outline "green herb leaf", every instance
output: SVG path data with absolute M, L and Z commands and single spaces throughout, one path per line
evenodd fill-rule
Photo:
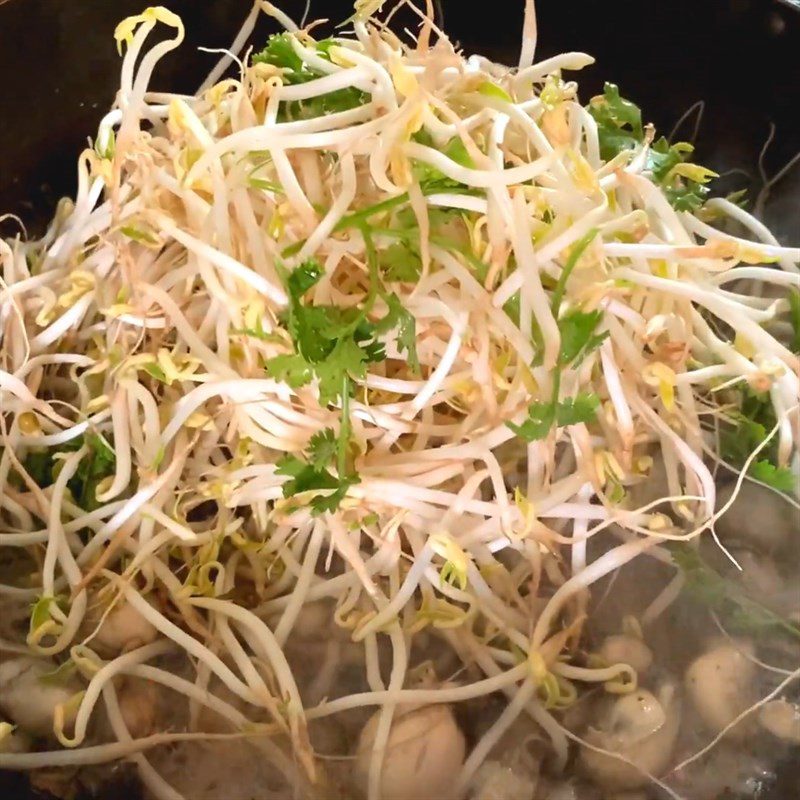
M 663 136 L 651 145 L 648 155 L 648 167 L 652 173 L 654 181 L 659 184 L 667 199 L 676 210 L 694 212 L 702 206 L 708 196 L 708 189 L 704 184 L 717 173 L 687 162 L 694 149 L 691 144 L 684 142 L 670 144 Z M 633 103 L 620 96 L 618 87 L 606 82 L 603 95 L 592 99 L 587 109 L 597 123 L 601 157 L 607 162 L 623 151 L 639 147 L 644 141 L 644 131 L 640 109 Z
M 348 404 L 346 399 L 342 411 L 342 423 L 338 437 L 330 427 L 315 434 L 309 442 L 306 452 L 307 461 L 292 455 L 283 456 L 277 463 L 276 473 L 291 478 L 282 485 L 283 497 L 289 498 L 301 493 L 312 493 L 309 503 L 314 515 L 335 511 L 346 495 L 348 489 L 360 481 L 356 473 L 346 473 L 346 452 L 350 430 Z M 350 390 L 346 387 L 342 387 L 342 398 L 348 398 Z M 337 463 L 337 476 L 330 471 L 330 464 Z
M 648 167 L 651 171 L 655 180 L 660 183 L 666 180 L 673 169 L 678 165 L 686 161 L 688 156 L 693 152 L 694 148 L 691 144 L 680 142 L 674 145 L 670 145 L 666 138 L 662 137 L 652 144 L 648 156 Z
M 388 306 L 388 314 L 375 326 L 380 333 L 397 328 L 397 345 L 400 352 L 406 351 L 409 366 L 413 372 L 418 374 L 421 369 L 416 347 L 416 321 L 413 315 L 404 308 L 396 293 L 382 295 Z
M 409 245 L 399 242 L 384 249 L 380 254 L 380 261 L 383 273 L 387 281 L 416 282 L 421 275 L 422 265 L 419 253 Z
M 695 547 L 688 544 L 672 542 L 667 545 L 674 562 L 684 575 L 686 592 L 697 602 L 706 606 L 717 614 L 721 621 L 730 632 L 757 636 L 778 633 L 800 640 L 800 627 L 757 602 L 744 593 L 741 588 L 721 575 L 704 561 Z
M 694 151 L 694 147 L 687 142 L 677 142 L 671 145 L 663 136 L 652 144 L 648 156 L 647 166 L 653 174 L 653 178 L 660 186 L 671 206 L 677 211 L 697 211 L 705 202 L 708 195 L 708 189 L 704 184 L 717 175 L 704 167 L 689 163 L 689 157 Z
M 670 204 L 678 211 L 696 211 L 706 200 L 709 190 L 704 184 L 717 174 L 688 162 L 689 157 L 693 152 L 693 146 L 685 142 L 679 142 L 671 145 L 663 136 L 651 145 L 648 157 L 648 167 L 651 171 L 654 179 L 661 187 Z
M 565 292 L 568 279 L 583 254 L 597 235 L 598 229 L 593 227 L 573 245 L 567 260 L 562 269 L 552 295 L 551 302 L 551 307 L 553 314 L 557 317 L 559 312 L 562 300 Z
M 46 488 L 52 484 L 54 479 L 53 472 L 53 460 L 51 451 L 47 449 L 43 450 L 34 450 L 29 452 L 23 462 L 23 466 L 30 477 L 41 488 Z M 22 483 L 14 481 L 21 487 Z M 20 476 L 15 473 L 16 477 Z
M 520 425 L 509 422 L 508 427 L 525 441 L 530 442 L 546 438 L 556 421 L 556 408 L 554 402 L 533 402 L 528 409 L 528 418 Z
M 529 406 L 527 419 L 520 426 L 508 422 L 508 427 L 527 442 L 545 439 L 555 425 L 561 427 L 591 421 L 595 418 L 599 400 L 596 395 L 589 393 L 579 393 L 578 395 L 556 402 L 535 402 Z
M 593 97 L 587 109 L 597 123 L 601 157 L 607 162 L 624 150 L 636 148 L 643 141 L 644 133 L 640 109 L 633 103 L 621 97 L 617 86 L 611 83 L 605 83 L 603 96 Z
M 325 490 L 338 488 L 340 482 L 326 469 L 317 469 L 312 464 L 305 462 L 294 456 L 286 456 L 277 462 L 276 474 L 292 478 L 283 484 L 283 491 L 284 497 L 290 497 L 311 490 Z
M 316 515 L 337 510 L 342 501 L 345 497 L 350 486 L 359 482 L 358 476 L 348 476 L 339 482 L 338 488 L 329 495 L 319 495 L 313 498 L 310 504 L 312 509 L 312 514 Z
M 284 277 L 290 299 L 290 304 L 285 321 L 297 352 L 293 354 L 277 356 L 267 362 L 266 367 L 268 374 L 296 388 L 308 383 L 316 376 L 319 380 L 320 401 L 324 404 L 334 402 L 339 395 L 344 376 L 348 374 L 358 378 L 364 378 L 366 362 L 381 360 L 385 355 L 382 344 L 376 340 L 375 326 L 366 319 L 366 311 L 325 305 L 315 306 L 304 302 L 304 295 L 322 278 L 322 268 L 315 259 L 308 259 Z
M 509 427 L 522 438 L 529 442 L 545 438 L 554 425 L 565 426 L 594 420 L 599 402 L 597 396 L 590 393 L 580 393 L 574 397 L 559 400 L 562 372 L 565 368 L 576 365 L 591 352 L 600 346 L 608 334 L 595 332 L 603 317 L 603 312 L 598 309 L 591 312 L 572 310 L 557 319 L 561 339 L 559 356 L 553 372 L 553 387 L 550 402 L 537 401 L 528 408 L 529 418 L 520 426 L 509 423 Z M 568 279 L 577 262 L 598 232 L 592 229 L 575 244 L 554 288 L 551 304 L 553 314 L 557 317 Z M 541 354 L 542 336 L 539 326 L 534 326 L 532 335 Z
M 786 467 L 778 467 L 766 460 L 760 460 L 752 462 L 747 473 L 755 479 L 782 492 L 790 493 L 795 489 L 797 482 L 794 475 L 790 469 Z
M 599 399 L 595 394 L 582 392 L 574 397 L 567 398 L 559 402 L 556 411 L 556 421 L 559 426 L 564 426 L 588 422 L 592 421 L 595 417 L 599 403 Z
M 115 472 L 116 464 L 114 451 L 108 446 L 103 438 L 94 433 L 74 438 L 56 447 L 29 452 L 23 463 L 24 468 L 41 489 L 53 484 L 57 470 L 56 454 L 75 452 L 86 444 L 89 451 L 82 459 L 75 474 L 68 482 L 67 487 L 78 505 L 85 510 L 90 511 L 98 507 L 95 492 L 97 484 Z M 13 483 L 22 487 L 21 478 L 16 473 L 12 473 Z
M 678 211 L 684 211 L 693 212 L 697 210 L 705 203 L 709 191 L 706 187 L 696 184 L 690 186 L 664 187 L 663 191 L 671 206 Z
M 742 467 L 753 452 L 765 439 L 777 422 L 773 405 L 768 394 L 758 394 L 746 387 L 739 392 L 740 409 L 732 415 L 733 423 L 724 424 L 720 432 L 720 455 L 736 468 Z M 790 469 L 778 466 L 778 439 L 774 436 L 767 446 L 760 451 L 760 459 L 751 463 L 748 472 L 753 478 L 781 491 L 790 492 L 794 490 L 795 480 Z
M 559 360 L 561 366 L 575 365 L 581 361 L 590 353 L 597 349 L 608 336 L 607 332 L 597 334 L 595 332 L 603 317 L 603 312 L 598 309 L 591 312 L 571 311 L 558 320 L 558 325 L 561 335 L 561 349 Z
M 295 387 L 307 384 L 316 376 L 319 382 L 320 402 L 324 404 L 333 403 L 339 396 L 346 376 L 362 380 L 366 374 L 366 364 L 385 359 L 385 347 L 377 336 L 394 328 L 398 328 L 398 347 L 409 350 L 409 361 L 416 363 L 414 318 L 403 309 L 396 296 L 380 292 L 389 306 L 387 317 L 377 323 L 370 322 L 367 316 L 380 289 L 376 285 L 378 269 L 374 246 L 368 241 L 368 258 L 373 285 L 361 308 L 343 308 L 327 305 L 314 306 L 305 302 L 304 296 L 322 277 L 322 268 L 315 259 L 309 259 L 285 277 L 291 304 L 284 320 L 297 350 L 295 354 L 278 356 L 267 362 L 266 369 L 270 375 Z
M 278 114 L 279 121 L 308 119 L 343 111 L 360 106 L 369 100 L 369 95 L 356 87 L 345 87 L 338 90 L 304 100 L 280 103 Z M 304 63 L 292 46 L 293 34 L 283 33 L 270 36 L 264 49 L 252 57 L 252 64 L 263 63 L 272 65 L 282 70 L 282 80 L 290 85 L 305 83 L 324 75 Z M 317 54 L 330 62 L 330 48 L 336 44 L 335 40 L 324 40 L 316 44 Z
M 323 270 L 317 259 L 311 258 L 306 260 L 296 267 L 288 276 L 286 280 L 287 287 L 292 299 L 296 303 L 300 303 L 305 293 L 311 289 L 321 278 L 323 274 Z
M 319 381 L 320 402 L 324 405 L 335 402 L 339 398 L 344 377 L 349 376 L 357 380 L 363 380 L 366 375 L 366 365 L 369 360 L 380 360 L 376 351 L 367 351 L 358 344 L 353 337 L 339 339 L 334 348 L 327 357 L 314 365 L 314 369 Z
M 266 362 L 265 367 L 268 374 L 275 379 L 286 383 L 293 388 L 298 388 L 307 384 L 313 379 L 314 372 L 313 367 L 299 354 L 285 354 L 273 357 Z
M 103 438 L 95 434 L 89 434 L 84 439 L 89 451 L 81 461 L 77 471 L 68 484 L 69 489 L 80 507 L 88 511 L 92 511 L 98 507 L 96 492 L 97 485 L 108 476 L 113 475 L 116 469 L 116 460 L 114 451 L 108 446 Z
M 308 445 L 307 452 L 310 463 L 317 469 L 321 469 L 328 465 L 334 458 L 337 453 L 338 443 L 335 431 L 330 427 L 318 432 L 311 437 Z
M 290 75 L 302 71 L 304 66 L 302 61 L 293 48 L 290 34 L 282 33 L 270 36 L 264 49 L 252 56 L 252 63 L 265 63 L 283 69 L 288 70 Z

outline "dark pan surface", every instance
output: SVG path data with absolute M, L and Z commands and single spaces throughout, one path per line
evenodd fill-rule
M 579 75 L 584 101 L 601 88 L 604 78 L 617 82 L 665 134 L 698 99 L 707 103 L 696 141 L 700 161 L 723 173 L 724 189 L 760 186 L 758 158 L 772 122 L 776 128 L 775 140 L 763 159 L 767 175 L 774 174 L 800 147 L 800 12 L 797 0 L 616 0 L 537 0 L 541 57 L 567 50 L 583 50 L 597 57 L 597 64 Z M 148 4 L 141 0 L 0 0 L 0 185 L 0 212 L 14 212 L 39 231 L 60 195 L 75 191 L 75 158 L 112 100 L 118 83 L 119 63 L 111 33 L 117 21 Z M 190 92 L 201 82 L 215 57 L 196 51 L 197 45 L 226 46 L 249 8 L 250 0 L 166 0 L 165 4 L 184 18 L 188 38 L 177 55 L 169 56 L 157 69 L 154 85 Z M 447 31 L 469 52 L 476 51 L 508 64 L 516 61 L 523 0 L 493 0 L 484 7 L 461 0 L 441 0 Z M 782 239 L 800 240 L 800 168 L 775 187 L 766 219 Z M 778 783 L 763 800 L 793 800 L 800 795 L 800 758 L 783 766 Z M 31 797 L 23 777 L 0 773 L 0 800 L 25 800 Z M 346 0 L 312 0 L 312 17 L 346 18 L 353 5 Z M 281 7 L 300 17 L 304 0 L 284 0 Z M 130 789 L 120 787 L 113 793 L 115 800 L 134 800 Z M 682 138 L 691 137 L 691 121 L 679 131 Z M 266 24 L 259 31 L 259 42 L 271 31 Z

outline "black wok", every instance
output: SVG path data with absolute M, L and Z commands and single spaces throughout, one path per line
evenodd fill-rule
M 588 99 L 608 79 L 618 83 L 663 133 L 668 133 L 684 111 L 701 99 L 706 107 L 696 138 L 699 160 L 723 174 L 722 188 L 760 188 L 759 155 L 773 125 L 776 137 L 761 161 L 767 176 L 775 173 L 800 147 L 800 3 L 792 0 L 676 0 L 667 3 L 644 0 L 570 0 L 538 0 L 539 55 L 546 56 L 565 50 L 583 50 L 596 56 L 597 64 L 580 75 L 583 98 Z M 60 196 L 75 191 L 75 158 L 112 100 L 118 83 L 119 63 L 111 33 L 119 19 L 142 10 L 146 0 L 0 0 L 0 212 L 16 212 L 34 232 L 42 228 Z M 167 0 L 167 5 L 182 16 L 187 26 L 187 43 L 156 70 L 155 84 L 174 90 L 191 91 L 202 81 L 214 57 L 197 51 L 196 46 L 226 47 L 250 5 L 249 0 Z M 498 61 L 516 62 L 524 0 L 494 0 L 482 5 L 456 0 L 441 0 L 447 31 L 468 52 L 478 51 Z M 800 240 L 800 167 L 776 185 L 766 211 L 767 220 L 782 239 Z M 782 766 L 777 784 L 764 790 L 763 800 L 794 800 L 800 790 L 800 759 Z M 0 799 L 25 800 L 32 797 L 24 776 L 0 773 Z M 346 0 L 312 0 L 311 17 L 345 18 L 353 5 Z M 134 799 L 137 790 L 123 783 L 113 791 L 114 798 Z M 301 17 L 303 0 L 283 0 L 284 9 Z M 681 138 L 691 137 L 694 117 L 681 127 Z M 257 33 L 256 43 L 271 31 L 265 21 Z M 8 222 L 0 224 L 0 233 L 11 233 Z

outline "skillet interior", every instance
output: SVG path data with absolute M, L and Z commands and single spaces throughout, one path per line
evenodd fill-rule
M 707 104 L 696 141 L 700 161 L 723 173 L 719 190 L 759 186 L 758 157 L 773 122 L 777 134 L 763 161 L 767 174 L 773 174 L 794 154 L 800 141 L 800 87 L 795 76 L 800 46 L 800 5 L 793 0 L 676 0 L 669 3 L 643 3 L 639 0 L 618 0 L 612 6 L 592 0 L 539 0 L 540 57 L 578 48 L 594 55 L 598 62 L 579 76 L 585 101 L 609 79 L 619 84 L 665 134 L 691 105 L 702 99 Z M 0 4 L 0 75 L 18 77 L 0 82 L 0 209 L 18 214 L 36 231 L 47 221 L 59 196 L 75 191 L 75 158 L 113 98 L 120 68 L 111 33 L 119 19 L 141 10 L 144 0 L 11 0 Z M 187 0 L 171 0 L 166 4 L 185 19 L 188 39 L 177 55 L 158 68 L 154 83 L 189 92 L 201 81 L 213 57 L 196 50 L 197 45 L 226 47 L 250 3 L 245 0 L 218 0 L 203 4 Z M 483 11 L 456 0 L 441 0 L 447 32 L 469 52 L 479 52 L 511 64 L 517 59 L 523 0 L 495 0 Z M 800 240 L 800 167 L 775 187 L 767 212 L 767 222 L 781 239 Z M 777 784 L 765 790 L 764 800 L 794 800 L 800 780 L 800 754 L 781 768 Z M 0 797 L 13 800 L 31 798 L 24 776 L 0 773 Z M 312 17 L 346 18 L 352 6 L 347 0 L 312 0 Z M 134 800 L 134 789 L 120 786 L 108 795 Z M 271 31 L 266 23 L 257 31 L 256 43 Z M 691 121 L 681 129 L 682 139 L 691 136 Z M 286 9 L 303 6 L 298 0 L 286 0 Z

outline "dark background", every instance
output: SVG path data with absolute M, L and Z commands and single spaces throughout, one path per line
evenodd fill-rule
M 726 174 L 719 191 L 748 186 L 759 189 L 758 157 L 773 122 L 778 132 L 765 158 L 766 172 L 772 174 L 800 149 L 800 1 L 791 0 L 538 0 L 539 58 L 567 50 L 584 50 L 596 56 L 597 64 L 579 74 L 583 101 L 601 89 L 603 80 L 613 80 L 644 109 L 644 116 L 667 134 L 683 112 L 699 99 L 707 102 L 697 141 L 698 160 Z M 119 61 L 112 36 L 116 22 L 149 4 L 143 0 L 0 0 L 0 212 L 16 212 L 36 231 L 46 220 L 59 196 L 74 191 L 76 157 L 114 97 L 118 85 Z M 158 66 L 152 86 L 191 92 L 204 78 L 217 57 L 196 51 L 197 45 L 227 46 L 250 6 L 249 0 L 165 0 L 165 4 L 182 16 L 187 27 L 187 42 Z M 441 0 L 447 31 L 468 52 L 478 51 L 499 61 L 517 63 L 523 0 L 492 0 L 484 4 L 462 0 Z M 782 239 L 800 240 L 800 165 L 774 189 L 766 217 Z M 312 0 L 311 18 L 345 19 L 353 5 L 348 0 Z M 785 771 L 770 800 L 797 798 L 797 765 Z M 9 800 L 25 797 L 19 777 L 0 774 L 0 799 Z M 303 0 L 285 0 L 281 7 L 297 18 L 302 17 Z M 259 42 L 274 29 L 265 21 L 258 31 Z M 691 136 L 691 122 L 679 131 L 682 138 Z M 127 791 L 116 796 L 129 800 Z

